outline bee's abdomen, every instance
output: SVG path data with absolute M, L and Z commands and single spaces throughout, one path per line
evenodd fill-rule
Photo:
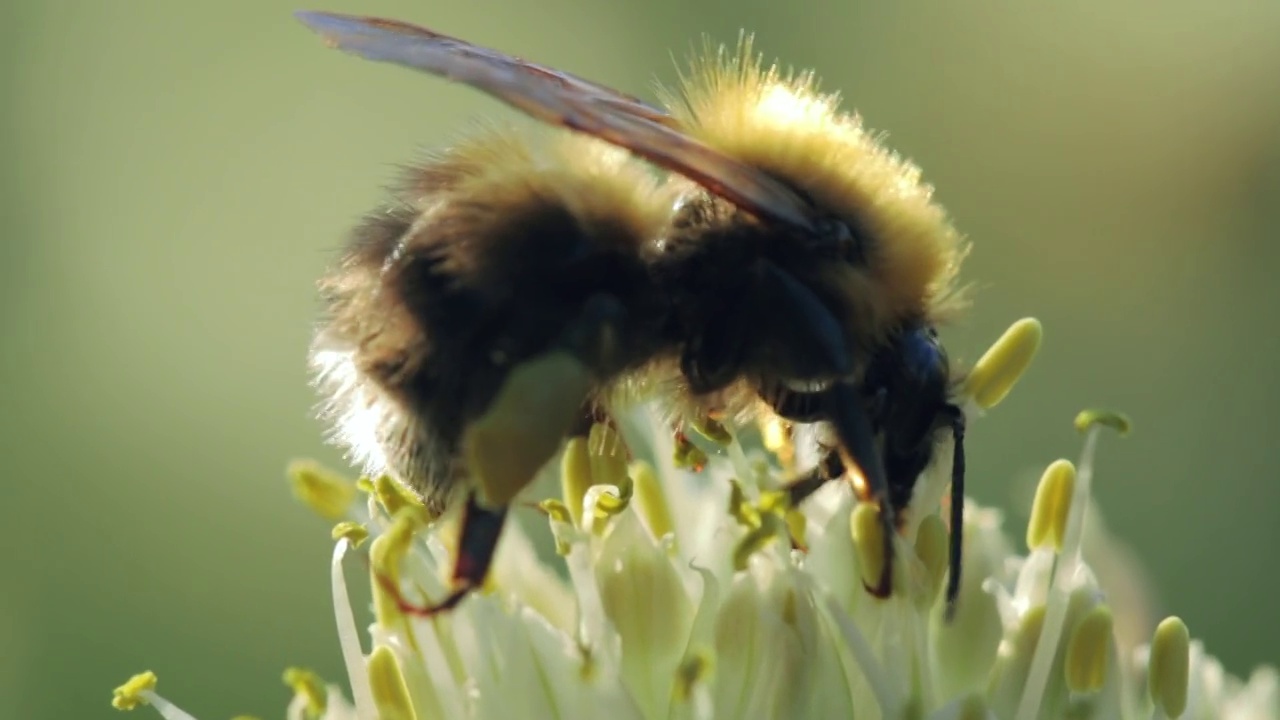
M 592 146 L 565 155 L 553 163 L 536 163 L 509 137 L 473 140 L 410 172 L 392 210 L 371 216 L 357 229 L 342 261 L 323 284 L 330 311 L 316 344 L 340 349 L 337 354 L 316 350 L 323 386 L 331 397 L 337 438 L 374 466 L 380 464 L 431 503 L 443 504 L 467 477 L 458 455 L 464 430 L 487 410 L 512 368 L 557 348 L 591 300 L 603 294 L 625 310 L 627 327 L 619 328 L 621 368 L 637 366 L 653 355 L 659 305 L 641 249 L 657 235 L 663 204 L 643 195 L 643 184 L 625 173 L 609 175 L 593 165 Z M 325 368 L 339 367 L 350 383 L 324 382 Z M 601 387 L 617 377 L 617 367 L 600 372 Z

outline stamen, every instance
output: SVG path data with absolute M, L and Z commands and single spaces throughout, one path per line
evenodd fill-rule
M 148 705 L 166 720 L 195 720 L 197 719 L 155 692 L 156 682 L 155 672 L 148 671 L 135 675 L 114 691 L 110 703 L 118 710 L 131 710 L 139 705 Z
M 561 501 L 554 499 L 547 499 L 537 504 L 537 508 L 548 517 L 557 555 L 564 557 L 568 555 L 572 547 L 571 536 L 579 529 L 573 523 L 571 514 L 567 506 Z
M 872 588 L 878 587 L 885 568 L 885 557 L 886 543 L 891 540 L 885 537 L 878 508 L 868 503 L 858 503 L 851 512 L 851 535 L 856 550 L 858 562 L 864 584 Z
M 124 683 L 114 689 L 112 704 L 118 710 L 131 711 L 141 704 L 148 704 L 150 695 L 153 695 L 158 679 L 154 672 L 148 670 L 133 676 Z
M 400 582 L 400 564 L 409 549 L 412 539 L 419 526 L 415 512 L 410 508 L 397 514 L 389 528 L 381 535 L 373 540 L 369 551 L 376 623 L 389 629 L 394 623 L 405 620 L 401 610 L 401 600 L 397 594 Z
M 690 440 L 684 432 L 677 432 L 674 437 L 674 448 L 672 457 L 673 463 L 677 468 L 699 472 L 703 470 L 709 461 L 707 454 Z
M 786 533 L 786 523 L 775 513 L 765 513 L 760 516 L 760 524 L 751 530 L 735 545 L 732 558 L 735 571 L 742 571 L 746 569 L 751 556 L 760 551 L 772 541 Z
M 326 469 L 311 461 L 295 461 L 288 466 L 286 473 L 291 483 L 295 497 L 324 518 L 337 521 L 345 516 L 356 495 L 356 487 L 340 475 Z
M 1001 402 L 1027 369 L 1039 348 L 1043 335 L 1043 329 L 1039 321 L 1033 318 L 1025 318 L 1014 323 L 975 364 L 965 380 L 964 391 L 980 408 L 989 409 Z
M 1026 541 L 1030 550 L 1036 550 L 1052 546 L 1055 551 L 1062 550 L 1075 483 L 1076 473 L 1074 465 L 1066 460 L 1057 460 L 1045 470 L 1037 487 L 1031 515 L 1027 526 Z
M 1077 414 L 1074 424 L 1078 431 L 1084 433 L 1096 426 L 1108 427 L 1118 432 L 1122 437 L 1128 435 L 1132 428 L 1132 423 L 1129 417 L 1124 413 L 1102 409 L 1086 409 Z
M 381 720 L 416 720 L 416 714 L 397 658 L 390 648 L 382 645 L 375 647 L 368 660 L 368 676 L 374 702 Z
M 431 518 L 424 505 L 420 499 L 401 484 L 388 475 L 381 475 L 372 481 L 373 494 L 389 518 L 394 517 L 406 508 L 411 508 L 421 523 L 425 525 L 430 522 Z
M 1032 660 L 1016 716 L 1016 720 L 1033 720 L 1037 714 L 1061 636 L 1068 609 L 1070 594 L 1082 580 L 1082 547 L 1085 515 L 1089 505 L 1091 481 L 1099 427 L 1105 425 L 1127 432 L 1128 423 L 1120 413 L 1087 410 L 1076 417 L 1076 427 L 1088 429 L 1076 477 L 1061 550 L 1051 587 L 1045 615 L 1044 629 Z
M 306 669 L 293 667 L 286 669 L 283 675 L 283 683 L 292 689 L 295 695 L 305 698 L 306 711 L 313 716 L 319 716 L 323 714 L 327 706 L 327 696 L 324 683 L 316 673 Z
M 659 540 L 674 532 L 674 523 L 664 490 L 654 468 L 646 462 L 638 461 L 630 466 L 629 475 L 633 478 L 636 508 L 652 537 Z M 673 535 L 672 542 L 676 541 Z
M 730 487 L 730 492 L 728 512 L 740 525 L 749 528 L 757 528 L 760 523 L 759 510 L 750 503 L 740 482 L 735 477 L 728 480 Z
M 586 437 L 573 437 L 566 444 L 561 461 L 561 491 L 575 527 L 583 528 L 584 499 L 588 490 L 593 483 Z
M 333 540 L 345 539 L 350 543 L 352 547 L 359 547 L 369 536 L 369 530 L 359 523 L 352 521 L 344 521 L 335 525 L 331 531 L 331 536 Z
M 689 420 L 689 425 L 699 434 L 708 440 L 720 446 L 728 446 L 734 438 L 723 424 L 709 417 L 695 417 Z
M 915 604 L 919 610 L 926 610 L 933 605 L 941 589 L 948 570 L 949 532 L 939 515 L 931 514 L 925 516 L 918 527 L 915 545 L 915 552 L 925 570 L 925 586 L 922 592 L 915 595 Z
M 1104 605 L 1098 605 L 1090 610 L 1077 624 L 1068 642 L 1064 663 L 1065 682 L 1071 691 L 1081 693 L 1096 692 L 1102 688 L 1107 676 L 1109 654 L 1112 643 L 1113 617 L 1110 608 Z
M 348 538 L 342 538 L 336 543 L 331 561 L 331 589 L 339 643 L 351 687 L 352 698 L 359 717 L 372 717 L 374 713 L 373 701 L 366 675 L 363 671 L 364 659 L 359 634 L 346 584 L 342 561 L 351 542 Z
M 633 483 L 624 475 L 625 482 L 620 486 L 606 485 L 594 485 L 588 491 L 583 504 L 591 510 L 587 521 L 589 525 L 588 529 L 594 534 L 599 535 L 603 533 L 608 524 L 608 520 L 620 514 L 628 508 L 633 494 Z
M 612 485 L 620 489 L 631 482 L 627 472 L 628 457 L 626 447 L 620 435 L 615 429 L 604 423 L 596 423 L 591 427 L 587 442 L 592 484 L 597 485 Z
M 1162 621 L 1156 629 L 1151 643 L 1148 666 L 1148 686 L 1152 702 L 1169 718 L 1179 718 L 1186 709 L 1188 698 L 1190 655 L 1190 641 L 1188 628 L 1179 617 L 1169 617 Z

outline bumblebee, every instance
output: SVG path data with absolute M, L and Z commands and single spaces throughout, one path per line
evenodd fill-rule
M 399 21 L 309 12 L 298 17 L 335 47 L 370 60 L 392 63 L 470 85 L 565 133 L 541 154 L 511 132 L 483 133 L 410 169 L 388 206 L 364 221 L 337 267 L 322 282 L 328 309 L 312 353 L 339 438 L 374 470 L 388 470 L 437 512 L 466 496 L 453 593 L 425 613 L 452 607 L 484 580 L 510 501 L 585 418 L 606 416 L 617 389 L 643 376 L 664 377 L 679 421 L 729 417 L 739 421 L 764 412 L 829 428 L 833 441 L 820 462 L 788 487 L 796 504 L 829 480 L 850 478 L 862 501 L 875 502 L 888 537 L 908 510 L 914 485 L 947 434 L 952 442 L 950 607 L 959 590 L 964 489 L 965 414 L 953 397 L 959 380 L 934 330 L 962 305 L 955 278 L 967 247 L 912 164 L 891 153 L 808 74 L 788 74 L 762 64 L 745 39 L 736 54 L 711 50 L 660 108 L 575 76 Z M 541 439 L 507 459 L 480 441 L 508 395 L 531 395 L 516 378 L 535 366 L 567 380 L 538 423 Z M 883 574 L 869 592 L 885 597 L 891 590 L 893 542 L 887 542 Z M 478 486 L 475 476 L 510 475 L 498 492 Z

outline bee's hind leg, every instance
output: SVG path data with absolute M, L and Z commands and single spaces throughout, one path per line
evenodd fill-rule
M 788 390 L 777 384 L 768 384 L 760 388 L 761 399 L 781 418 L 788 421 L 802 423 L 812 423 L 826 420 L 824 400 L 821 393 Z M 837 449 L 827 448 L 816 466 L 791 481 L 785 486 L 792 507 L 796 507 L 828 482 L 842 477 L 845 473 L 845 466 Z
M 477 502 L 476 495 L 474 491 L 468 493 L 465 507 L 463 511 L 457 554 L 452 575 L 452 589 L 443 599 L 428 605 L 417 605 L 405 600 L 392 580 L 386 576 L 378 578 L 386 591 L 392 594 L 400 611 L 408 615 L 428 617 L 453 609 L 472 592 L 483 586 L 495 555 L 506 515 L 506 507 L 496 509 L 488 508 Z
M 556 453 L 564 439 L 579 430 L 594 381 L 601 374 L 609 374 L 617 352 L 618 332 L 624 312 L 615 298 L 605 295 L 592 297 L 559 340 L 544 352 L 513 367 L 485 413 L 467 427 L 462 443 L 462 452 L 467 470 L 476 482 L 467 496 L 453 575 L 453 589 L 443 600 L 428 607 L 410 607 L 401 600 L 402 612 L 429 616 L 455 607 L 471 592 L 483 586 L 496 551 L 509 505 Z
M 803 474 L 787 483 L 784 488 L 789 497 L 790 507 L 796 507 L 830 481 L 839 479 L 845 474 L 845 467 L 838 451 L 833 449 L 825 452 L 817 465 Z

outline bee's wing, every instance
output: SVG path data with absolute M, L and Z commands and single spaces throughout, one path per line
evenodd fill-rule
M 581 78 L 422 28 L 398 21 L 315 12 L 299 12 L 297 18 L 336 47 L 369 60 L 392 63 L 440 76 L 478 88 L 539 120 L 583 132 L 619 146 L 666 169 L 679 173 L 754 215 L 809 231 L 814 228 L 804 200 L 769 176 L 715 150 L 681 132 L 679 123 L 665 112 L 642 101 Z

